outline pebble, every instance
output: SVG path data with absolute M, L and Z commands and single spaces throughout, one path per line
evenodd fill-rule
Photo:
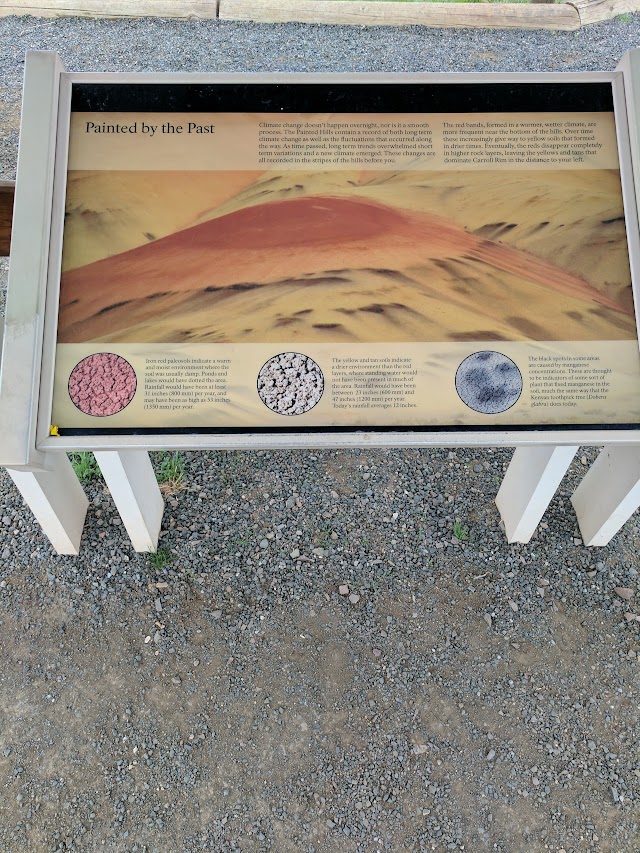
M 355 593 L 350 593 L 347 599 L 351 602 L 349 603 L 355 604 L 359 602 L 361 597 L 359 594 Z
M 621 599 L 626 600 L 630 600 L 634 595 L 634 590 L 630 588 L 626 587 L 616 587 L 614 591 Z
M 349 586 L 346 584 L 340 584 L 338 590 L 340 595 L 345 596 L 349 595 Z

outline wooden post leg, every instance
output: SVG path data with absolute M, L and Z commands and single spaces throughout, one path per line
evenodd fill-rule
M 62 452 L 47 453 L 44 463 L 47 470 L 37 471 L 26 471 L 8 468 L 8 472 L 47 537 L 58 554 L 75 555 L 79 554 L 79 548 L 88 502 L 74 470 L 66 454 Z
M 589 546 L 605 546 L 640 505 L 640 446 L 622 445 L 604 447 L 595 462 L 585 476 L 571 498 L 576 514 L 584 543 Z
M 156 552 L 164 506 L 164 502 L 151 463 L 148 452 L 136 450 L 126 451 L 94 451 L 94 454 L 135 550 L 139 552 Z
M 574 446 L 531 446 L 516 448 L 496 498 L 496 504 L 505 526 L 507 542 L 528 543 L 578 449 Z

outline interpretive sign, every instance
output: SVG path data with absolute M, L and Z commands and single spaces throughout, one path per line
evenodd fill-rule
M 41 449 L 237 446 L 238 438 L 263 435 L 269 446 L 310 443 L 354 444 L 356 434 L 381 434 L 378 443 L 433 443 L 452 440 L 498 444 L 633 441 L 640 421 L 640 358 L 634 296 L 639 254 L 636 195 L 631 166 L 636 147 L 632 84 L 622 85 L 625 72 L 540 75 L 135 75 L 66 73 L 49 53 L 28 60 L 7 325 L 0 395 L 4 403 L 5 464 L 23 464 Z M 8 411 L 30 422 L 27 435 L 10 436 Z M 25 232 L 36 221 L 38 242 Z
M 61 430 L 176 428 L 189 430 L 381 427 L 395 428 L 636 424 L 640 419 L 640 364 L 611 83 L 405 83 L 212 83 L 207 85 L 73 84 L 52 421 Z

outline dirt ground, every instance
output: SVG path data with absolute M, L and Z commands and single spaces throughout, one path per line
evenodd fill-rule
M 638 623 L 622 616 L 635 610 L 612 590 L 617 585 L 636 588 L 638 528 L 632 522 L 608 548 L 592 551 L 577 544 L 565 504 L 573 481 L 583 472 L 579 462 L 530 545 L 506 545 L 490 495 L 510 454 L 439 451 L 329 451 L 310 454 L 189 454 L 184 490 L 168 498 L 161 544 L 171 555 L 163 567 L 132 551 L 100 479 L 86 485 L 91 501 L 81 558 L 55 557 L 5 477 L 3 481 L 0 592 L 0 780 L 2 787 L 0 850 L 190 851 L 194 850 L 355 851 L 477 850 L 638 851 Z M 464 518 L 470 534 L 465 543 L 450 536 L 453 518 Z M 339 591 L 343 583 L 359 598 L 353 603 Z

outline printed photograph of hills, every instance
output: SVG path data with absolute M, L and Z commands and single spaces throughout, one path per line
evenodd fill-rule
M 69 173 L 57 342 L 202 343 L 392 342 L 608 340 L 635 339 L 636 332 L 619 174 L 616 170 L 541 171 L 235 172 L 73 171 Z

